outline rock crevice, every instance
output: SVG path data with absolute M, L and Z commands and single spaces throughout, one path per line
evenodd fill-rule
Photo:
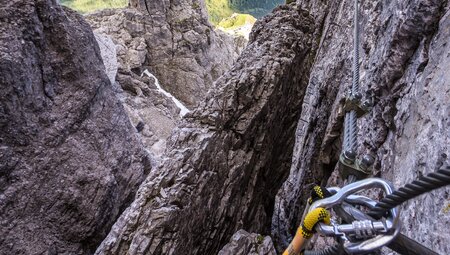
M 447 32 L 442 25 L 448 22 L 448 3 L 444 1 L 421 1 L 415 2 L 405 1 L 385 3 L 362 1 L 360 13 L 361 19 L 361 85 L 365 98 L 374 104 L 370 112 L 358 121 L 360 130 L 358 136 L 360 153 L 370 152 L 375 154 L 377 158 L 373 172 L 373 176 L 378 176 L 394 182 L 398 187 L 415 178 L 418 172 L 427 173 L 435 169 L 436 159 L 449 153 L 445 141 L 448 137 L 449 129 L 441 126 L 448 118 L 447 107 L 443 102 L 449 95 L 445 89 L 435 95 L 438 87 L 448 87 L 448 81 L 440 72 L 438 66 L 446 67 L 448 59 L 442 58 L 434 61 L 434 65 L 430 66 L 431 56 L 435 50 L 444 51 L 446 47 L 434 42 L 441 40 Z M 300 120 L 297 130 L 293 161 L 290 175 L 277 196 L 275 212 L 272 223 L 272 236 L 280 251 L 286 246 L 298 226 L 311 186 L 315 184 L 343 186 L 343 182 L 338 177 L 336 165 L 340 151 L 343 115 L 342 104 L 346 91 L 351 85 L 351 71 L 352 45 L 348 43 L 353 38 L 352 25 L 353 1 L 333 1 L 325 3 L 317 1 L 301 1 L 299 5 L 310 11 L 318 23 L 325 20 L 325 34 L 311 74 L 308 89 L 311 93 L 311 97 L 305 97 Z M 412 223 L 403 233 L 445 254 L 449 247 L 418 235 Z M 404 220 L 420 225 L 420 219 L 411 219 L 416 213 L 409 208 L 401 213 Z M 442 217 L 439 207 L 436 203 L 433 210 L 426 210 L 434 217 Z M 405 136 L 415 140 L 420 149 L 415 149 L 405 143 Z M 428 132 L 431 137 L 437 136 L 442 137 L 442 141 L 433 140 L 423 141 L 424 132 Z M 443 199 L 449 196 L 445 189 L 432 194 Z M 436 105 L 436 109 L 417 108 L 422 103 Z M 427 124 L 420 119 L 427 115 L 434 116 L 428 120 L 433 124 Z M 433 203 L 430 199 L 422 198 L 418 200 Z M 444 233 L 443 229 L 436 228 L 437 232 Z M 442 220 L 447 221 L 449 216 L 444 216 Z M 339 29 L 327 29 L 332 26 Z
M 119 220 L 95 254 L 149 253 L 154 254 L 179 254 L 187 251 L 191 254 L 216 254 L 236 231 L 242 228 L 257 232 L 269 232 L 274 197 L 286 175 L 292 154 L 293 136 L 301 102 L 305 93 L 306 83 L 316 47 L 313 38 L 314 25 L 308 13 L 293 6 L 284 6 L 256 24 L 247 49 L 243 53 L 231 70 L 216 82 L 216 90 L 212 91 L 203 105 L 187 116 L 169 140 L 167 152 L 158 172 L 150 175 L 140 189 L 136 199 Z

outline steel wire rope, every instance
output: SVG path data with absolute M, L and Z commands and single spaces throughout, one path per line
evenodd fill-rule
M 445 166 L 437 171 L 420 177 L 416 180 L 410 183 L 409 183 L 395 191 L 392 194 L 388 195 L 379 201 L 374 208 L 369 211 L 368 215 L 376 219 L 380 219 L 387 211 L 398 206 L 403 203 L 407 201 L 423 194 L 450 184 L 450 166 Z

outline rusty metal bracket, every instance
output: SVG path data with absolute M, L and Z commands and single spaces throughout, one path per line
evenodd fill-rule
M 361 94 L 351 95 L 347 97 L 346 96 L 345 102 L 343 108 L 344 112 L 356 111 L 357 119 L 366 114 L 370 111 L 370 103 L 367 101 L 363 102 L 361 101 L 361 97 Z

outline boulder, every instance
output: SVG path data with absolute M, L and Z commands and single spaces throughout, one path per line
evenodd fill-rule
M 131 124 L 122 105 L 116 96 L 105 70 L 98 45 L 90 27 L 79 14 L 62 7 L 54 1 L 46 0 L 35 1 L 12 0 L 1 8 L 0 23 L 0 218 L 0 254 L 92 254 L 119 215 L 131 202 L 139 185 L 151 168 L 149 159 L 136 134 L 136 130 Z

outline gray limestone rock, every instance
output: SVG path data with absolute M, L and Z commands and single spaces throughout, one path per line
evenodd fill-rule
M 372 175 L 385 178 L 399 187 L 415 179 L 419 176 L 436 170 L 449 154 L 450 127 L 449 123 L 450 79 L 447 72 L 450 61 L 450 49 L 448 45 L 450 16 L 448 1 L 429 0 L 385 2 L 361 1 L 361 20 L 361 83 L 363 95 L 374 103 L 373 110 L 358 121 L 360 129 L 358 136 L 360 153 L 370 152 L 375 154 L 377 158 Z M 272 222 L 272 236 L 279 251 L 286 247 L 299 224 L 310 189 L 314 184 L 343 185 L 337 173 L 336 165 L 341 148 L 342 116 L 342 100 L 351 84 L 352 28 L 353 3 L 349 1 L 299 1 L 299 5 L 308 10 L 315 16 L 316 24 L 323 28 L 319 51 L 312 71 L 297 130 L 293 161 L 289 177 L 278 194 Z M 448 227 L 450 220 L 450 214 L 444 212 L 449 200 L 449 187 L 431 193 L 403 205 L 401 215 L 404 225 L 402 233 L 435 250 L 440 254 L 450 254 Z
M 228 69 L 241 52 L 246 42 L 243 37 L 231 37 L 220 31 L 212 31 L 201 5 L 196 8 L 188 1 L 179 1 L 176 10 L 164 9 L 166 13 L 160 13 L 158 9 L 151 9 L 153 13 L 149 13 L 139 5 L 132 4 L 135 8 L 110 10 L 105 10 L 85 16 L 96 33 L 107 36 L 111 36 L 116 46 L 119 65 L 118 85 L 123 89 L 117 89 L 133 125 L 143 125 L 140 135 L 147 149 L 158 159 L 166 148 L 166 140 L 180 118 L 179 109 L 170 98 L 164 96 L 154 87 L 154 82 L 145 77 L 139 77 L 146 70 L 150 71 L 160 82 L 161 87 L 171 93 L 190 108 L 203 100 L 207 92 L 212 86 L 212 82 Z M 175 49 L 174 44 L 184 45 Z M 159 6 L 168 4 L 162 2 L 157 4 Z
M 145 20 L 145 16 L 137 10 L 131 9 L 108 9 L 89 14 L 85 16 L 95 33 L 111 37 L 117 49 L 117 58 L 121 69 L 128 71 L 142 68 L 145 63 L 148 51 L 148 47 L 142 30 L 132 30 L 137 29 L 136 26 L 130 25 L 132 21 Z
M 136 127 L 140 124 L 139 136 L 147 150 L 150 152 L 156 161 L 165 149 L 166 140 L 175 126 L 176 122 L 180 119 L 179 110 L 172 100 L 161 94 L 155 85 L 155 81 L 142 74 L 147 52 L 147 45 L 142 37 L 132 37 L 126 28 L 120 25 L 125 16 L 118 15 L 107 19 L 108 26 L 96 29 L 97 32 L 96 37 L 100 47 L 106 68 L 110 67 L 111 71 L 108 75 L 113 76 L 113 86 L 125 108 L 131 122 Z M 101 13 L 107 16 L 108 13 L 120 13 L 124 12 L 135 13 L 141 15 L 138 11 L 132 10 L 106 10 Z M 96 17 L 101 14 L 97 13 L 86 17 Z M 110 28 L 114 28 L 114 33 L 108 29 Z M 113 34 L 113 37 L 106 34 Z
M 94 34 L 100 49 L 101 55 L 108 77 L 110 80 L 111 84 L 115 84 L 115 80 L 118 69 L 118 64 L 117 57 L 116 46 L 110 37 L 106 35 L 96 34 Z
M 0 7 L 0 192 L 0 254 L 91 254 L 104 237 L 117 217 L 132 201 L 136 190 L 150 168 L 150 162 L 136 135 L 135 129 L 131 126 L 124 109 L 114 93 L 101 59 L 99 47 L 89 26 L 80 15 L 62 7 L 54 1 L 46 0 L 33 1 L 12 0 Z
M 166 147 L 166 141 L 180 119 L 180 110 L 171 99 L 166 96 L 159 91 L 155 84 L 156 80 L 145 75 L 139 76 L 131 72 L 127 72 L 121 69 L 117 76 L 117 83 L 120 88 L 117 92 L 125 108 L 129 118 L 134 127 L 138 127 L 139 135 L 145 147 L 151 154 L 155 160 L 159 160 Z
M 312 33 L 315 29 L 308 13 L 294 7 L 284 6 L 256 24 L 248 46 L 231 70 L 217 81 L 216 88 L 199 108 L 187 115 L 168 141 L 168 147 L 158 171 L 152 172 L 139 190 L 136 199 L 115 224 L 108 236 L 97 250 L 95 254 L 217 254 L 239 228 L 258 233 L 268 233 L 275 195 L 282 182 L 286 178 L 290 164 L 295 128 L 309 73 L 317 45 Z
M 175 2 L 167 0 L 159 1 L 130 1 L 131 8 L 127 9 L 106 10 L 88 15 L 87 18 L 94 30 L 98 33 L 110 35 L 117 45 L 119 61 L 123 69 L 141 72 L 147 67 L 160 81 L 164 88 L 187 105 L 191 109 L 204 99 L 209 89 L 213 87 L 213 82 L 227 70 L 229 69 L 245 45 L 245 40 L 234 38 L 220 31 L 215 31 L 209 23 L 204 2 L 197 0 L 184 0 Z
M 343 186 L 337 167 L 341 146 L 344 97 L 351 83 L 352 33 L 352 1 L 329 1 L 307 0 L 279 8 L 255 25 L 248 46 L 231 69 L 222 76 L 240 51 L 207 24 L 204 2 L 196 0 L 131 1 L 132 9 L 108 10 L 87 16 L 97 33 L 110 35 L 115 45 L 119 67 L 115 75 L 114 53 L 103 50 L 104 65 L 95 37 L 82 17 L 48 0 L 26 1 L 13 0 L 0 10 L 0 254 L 116 254 L 274 254 L 272 239 L 279 252 L 284 249 L 300 223 L 306 200 L 314 184 Z M 391 181 L 398 187 L 436 169 L 448 160 L 450 139 L 450 43 L 450 7 L 447 0 L 425 0 L 371 1 L 361 0 L 361 84 L 365 99 L 373 101 L 373 109 L 358 121 L 359 153 L 370 152 L 377 156 L 372 174 Z M 448 227 L 450 223 L 449 202 L 450 188 L 433 192 L 402 205 L 403 233 L 442 254 L 450 254 Z M 147 68 L 157 76 L 165 88 L 192 107 L 200 101 L 200 106 L 180 120 L 178 107 L 157 88 L 155 79 L 140 74 Z M 318 239 L 316 249 L 331 242 Z M 150 159 L 143 145 L 159 159 Z M 136 189 L 147 172 L 147 176 L 134 197 Z M 270 238 L 248 233 L 272 234 Z M 109 79 L 105 70 L 111 70 Z
M 271 239 L 269 236 L 264 237 L 260 235 L 253 233 L 251 234 L 244 230 L 238 230 L 232 237 L 229 243 L 222 248 L 217 255 L 277 255 Z

